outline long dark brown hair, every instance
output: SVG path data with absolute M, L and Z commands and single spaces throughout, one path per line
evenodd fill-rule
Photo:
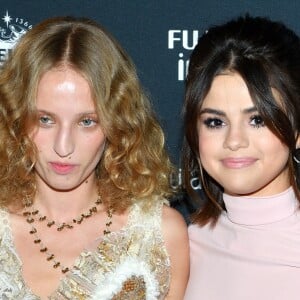
M 195 222 L 201 225 L 209 223 L 214 224 L 225 207 L 223 200 L 223 188 L 203 169 L 199 158 L 197 125 L 198 113 L 216 75 L 229 71 L 237 73 L 242 77 L 247 86 L 253 102 L 268 128 L 290 149 L 289 166 L 291 183 L 299 199 L 298 180 L 299 176 L 295 163 L 293 163 L 292 154 L 296 146 L 296 140 L 300 127 L 300 41 L 297 35 L 280 22 L 275 22 L 263 17 L 252 17 L 247 15 L 230 21 L 223 25 L 211 27 L 199 40 L 191 56 L 186 84 L 184 116 L 185 137 L 183 151 L 183 157 L 186 186 L 190 196 L 194 198 L 198 196 L 189 186 L 191 174 L 198 174 L 203 188 L 204 193 L 200 200 L 201 206 L 195 217 Z M 280 104 L 275 99 L 271 89 L 276 90 L 280 96 Z

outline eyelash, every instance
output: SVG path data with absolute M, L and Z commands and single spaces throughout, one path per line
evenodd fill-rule
M 203 122 L 204 125 L 209 129 L 219 129 L 225 126 L 227 124 L 219 118 L 213 117 L 207 117 Z M 250 126 L 254 127 L 255 128 L 260 128 L 265 126 L 265 124 L 261 116 L 257 114 L 250 117 L 250 121 L 249 122 Z M 254 125 L 253 123 L 254 121 Z
M 250 123 L 254 128 L 258 128 L 266 126 L 265 125 L 263 118 L 259 115 L 254 115 L 250 117 Z M 256 123 L 255 124 L 251 124 L 252 121 L 256 121 Z
M 41 115 L 39 118 L 39 123 L 41 127 L 49 127 L 55 124 L 55 120 L 50 116 L 46 115 Z M 80 125 L 87 128 L 92 127 L 98 124 L 98 121 L 95 119 L 90 117 L 86 117 L 82 119 L 77 123 Z M 88 121 L 88 125 L 87 123 Z
M 54 123 L 53 119 L 50 116 L 46 115 L 41 115 L 39 118 L 39 124 L 43 127 L 47 127 L 53 125 Z
M 217 118 L 210 117 L 206 119 L 203 122 L 206 127 L 210 129 L 216 129 L 221 128 L 225 124 L 221 119 Z
M 85 127 L 91 127 L 97 124 L 98 123 L 97 120 L 96 120 L 92 118 L 87 118 L 89 117 L 82 119 L 79 123 L 83 125 Z M 83 123 L 87 121 L 88 121 L 91 123 L 88 125 Z

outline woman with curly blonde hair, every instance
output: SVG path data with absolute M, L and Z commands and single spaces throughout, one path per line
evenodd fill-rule
M 164 135 L 140 86 L 133 63 L 116 41 L 102 28 L 91 20 L 68 17 L 59 17 L 43 21 L 23 36 L 4 65 L 0 74 L 0 225 L 0 296 L 12 299 L 182 299 L 188 275 L 188 247 L 185 223 L 178 213 L 164 204 L 169 195 L 168 176 L 171 166 L 164 148 Z

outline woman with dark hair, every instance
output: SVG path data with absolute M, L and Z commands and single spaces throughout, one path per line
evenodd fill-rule
M 193 181 L 197 173 L 203 193 L 199 210 L 193 217 L 194 224 L 189 227 L 191 259 L 191 271 L 185 299 L 225 300 L 256 299 L 285 299 L 294 300 L 299 299 L 298 285 L 300 274 L 300 215 L 299 206 L 300 196 L 299 189 L 300 137 L 300 41 L 297 35 L 281 23 L 271 21 L 266 18 L 246 16 L 232 20 L 223 25 L 212 27 L 201 37 L 191 56 L 187 79 L 184 112 L 186 137 L 183 157 L 186 182 Z M 191 198 L 200 195 L 189 188 Z
M 137 77 L 134 65 L 129 57 L 112 36 L 92 20 L 67 17 L 60 17 L 46 20 L 35 26 L 20 39 L 0 73 L 0 299 L 56 299 L 115 299 L 182 299 L 188 276 L 188 243 L 186 226 L 180 214 L 166 205 L 169 192 L 170 163 L 164 148 L 164 135 Z

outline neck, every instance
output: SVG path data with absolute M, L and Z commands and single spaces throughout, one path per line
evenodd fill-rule
M 294 191 L 292 186 L 285 191 L 281 193 L 275 195 L 262 197 L 253 197 L 245 196 L 237 197 L 231 196 L 225 193 L 223 197 L 227 211 L 227 215 L 230 220 L 235 223 L 247 225 L 256 225 L 272 223 L 277 222 L 286 218 L 290 216 L 295 213 L 299 206 L 299 202 L 295 195 Z
M 98 196 L 98 187 L 95 179 L 93 180 L 91 179 L 72 190 L 62 191 L 54 190 L 43 182 L 42 183 L 38 181 L 37 188 L 37 192 L 33 202 L 36 209 L 38 209 L 41 213 L 46 215 L 50 218 L 55 220 L 59 222 L 65 222 L 74 218 L 80 215 L 93 206 Z

